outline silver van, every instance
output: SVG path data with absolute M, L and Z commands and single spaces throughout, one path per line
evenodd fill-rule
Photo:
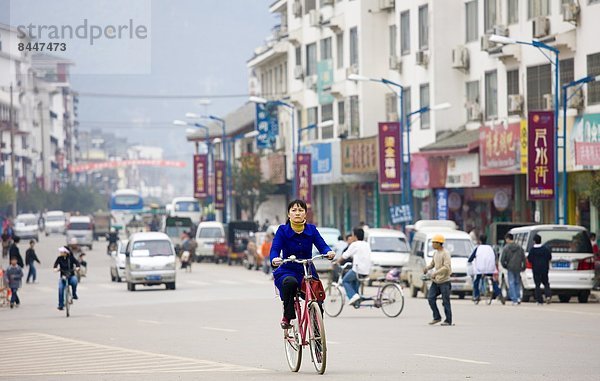
M 93 239 L 93 226 L 92 219 L 88 216 L 71 216 L 66 228 L 66 241 L 68 245 L 74 237 L 77 241 L 78 245 L 83 246 L 87 246 L 92 251 Z
M 221 243 L 226 242 L 224 225 L 220 222 L 214 221 L 206 221 L 200 223 L 196 232 L 196 237 L 197 249 L 196 254 L 199 260 L 215 260 L 214 253 L 214 247 L 215 243 Z
M 129 291 L 135 291 L 136 285 L 140 284 L 150 286 L 165 284 L 167 289 L 171 290 L 175 290 L 176 286 L 176 257 L 174 247 L 172 242 L 166 234 L 158 232 L 141 232 L 132 234 L 129 238 L 125 252 L 126 259 L 125 270 L 125 274 L 127 282 L 127 287 Z

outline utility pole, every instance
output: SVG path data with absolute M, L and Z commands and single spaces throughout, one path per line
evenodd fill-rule
M 11 156 L 11 171 L 12 185 L 14 190 L 17 183 L 15 173 L 15 160 L 16 160 L 14 136 L 15 132 L 13 116 L 13 85 L 11 81 L 10 88 L 10 96 L 9 119 L 10 132 Z M 16 194 L 12 204 L 12 217 L 16 219 L 17 211 L 17 207 Z
M 46 188 L 46 163 L 45 146 L 45 142 L 46 138 L 45 137 L 44 124 L 43 105 L 41 100 L 38 104 L 39 113 L 41 130 L 41 139 L 42 137 L 41 146 L 41 150 L 42 172 L 42 188 L 45 192 Z

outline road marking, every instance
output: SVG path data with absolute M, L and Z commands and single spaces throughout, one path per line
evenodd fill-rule
M 486 362 L 472 360 L 450 357 L 433 355 L 425 354 L 414 354 L 417 356 L 433 358 L 442 359 L 461 362 L 468 363 L 484 365 L 489 365 L 492 363 Z
M 28 357 L 37 359 L 30 366 L 12 369 L 4 369 L 0 374 L 0 379 L 15 379 L 26 376 L 100 375 L 107 374 L 153 374 L 215 372 L 270 372 L 270 370 L 178 356 L 155 353 L 106 345 L 40 333 L 27 333 L 4 338 L 2 342 L 10 344 L 0 346 L 0 358 L 18 362 L 24 352 Z M 77 360 L 63 366 L 65 353 L 77 353 Z
M 161 322 L 152 320 L 136 320 L 139 322 L 151 324 L 162 324 Z
M 92 315 L 97 317 L 110 319 L 114 317 L 110 315 L 98 314 L 92 314 Z
M 237 330 L 231 329 L 222 328 L 210 327 L 201 327 L 202 329 L 218 331 L 229 332 L 237 332 Z
M 217 282 L 222 284 L 231 285 L 240 285 L 240 282 L 227 280 L 218 280 Z
M 207 286 L 211 284 L 208 282 L 199 281 L 191 280 L 187 280 L 183 283 L 189 284 L 201 286 Z

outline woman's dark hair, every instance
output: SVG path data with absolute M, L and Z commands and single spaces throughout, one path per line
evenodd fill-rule
M 306 202 L 303 200 L 297 199 L 292 201 L 288 204 L 287 211 L 288 215 L 290 211 L 290 210 L 296 205 L 302 208 L 306 211 L 308 211 L 308 208 Z M 286 223 L 289 223 L 290 221 L 289 216 L 286 221 Z

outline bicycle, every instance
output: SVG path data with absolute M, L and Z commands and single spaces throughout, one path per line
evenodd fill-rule
M 475 305 L 479 304 L 482 297 L 486 300 L 486 304 L 490 305 L 494 297 L 494 291 L 492 277 L 491 275 L 481 274 L 481 278 L 479 284 L 480 296 L 476 300 L 474 297 L 473 301 Z
M 63 296 L 64 308 L 66 313 L 66 317 L 70 317 L 70 310 L 71 306 L 73 303 L 71 288 L 68 277 L 65 275 L 61 275 L 61 282 L 63 282 Z
M 381 308 L 383 313 L 389 317 L 396 317 L 400 315 L 403 310 L 404 304 L 404 296 L 402 288 L 399 284 L 381 278 L 377 280 L 384 282 L 379 285 L 375 296 L 364 296 L 364 288 L 365 282 L 369 279 L 361 279 L 361 298 L 351 305 L 357 309 L 362 307 L 377 308 Z M 351 263 L 346 263 L 341 267 L 342 271 L 339 272 L 338 280 L 329 284 L 325 291 L 326 297 L 323 307 L 326 314 L 331 317 L 338 317 L 342 311 L 345 304 L 345 290 L 342 284 L 343 273 L 343 269 L 351 266 Z
M 304 269 L 304 281 L 301 288 L 295 297 L 294 305 L 297 318 L 292 321 L 292 328 L 284 329 L 284 345 L 288 364 L 292 372 L 298 372 L 302 361 L 302 347 L 310 346 L 312 362 L 316 370 L 319 374 L 324 374 L 326 368 L 327 352 L 325 329 L 322 317 L 321 309 L 312 289 L 309 285 L 313 278 L 310 266 L 315 258 L 322 258 L 328 256 L 324 255 L 315 256 L 311 259 L 298 260 L 293 254 L 288 258 L 283 260 L 282 264 L 292 262 L 302 264 Z M 301 293 L 303 295 L 304 302 L 303 309 L 300 302 Z

